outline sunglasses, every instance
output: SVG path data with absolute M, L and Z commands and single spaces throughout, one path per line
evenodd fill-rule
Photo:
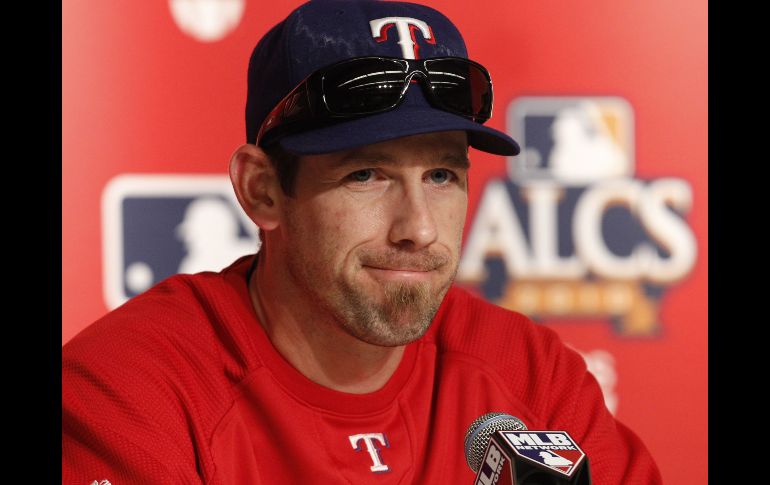
M 402 102 L 410 85 L 422 81 L 428 102 L 438 109 L 459 115 L 481 124 L 488 120 L 492 113 L 492 83 L 488 71 L 478 63 L 464 58 L 450 57 L 415 60 L 384 57 L 360 57 L 339 62 L 316 71 L 305 79 L 277 104 L 264 120 L 257 135 L 256 145 L 267 146 L 282 136 L 322 126 L 330 122 L 381 113 L 394 109 Z

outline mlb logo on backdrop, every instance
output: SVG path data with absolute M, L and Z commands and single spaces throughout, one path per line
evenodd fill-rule
M 684 218 L 692 206 L 692 189 L 686 180 L 671 177 L 643 180 L 635 178 L 634 113 L 628 102 L 618 97 L 525 97 L 514 100 L 507 109 L 507 131 L 523 147 L 520 155 L 507 160 L 507 178 L 492 180 L 486 185 L 466 239 L 458 273 L 458 282 L 478 289 L 488 300 L 538 319 L 606 318 L 618 335 L 653 336 L 660 332 L 659 303 L 667 288 L 688 276 L 696 261 L 696 239 Z
M 240 207 L 227 176 L 211 175 L 121 175 L 111 180 L 103 192 L 102 205 L 104 289 L 107 306 L 112 309 L 164 279 L 178 273 L 194 273 L 202 271 L 219 271 L 241 256 L 255 253 L 258 248 L 258 229 L 248 218 Z
M 509 178 L 518 182 L 533 180 L 552 180 L 564 185 L 579 186 L 617 177 L 633 177 L 635 163 L 633 110 L 623 98 L 606 97 L 602 98 L 521 98 L 509 105 L 507 120 L 509 133 L 520 142 L 523 149 L 520 156 L 508 158 Z

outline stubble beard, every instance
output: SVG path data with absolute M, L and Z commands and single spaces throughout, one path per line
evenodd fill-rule
M 383 284 L 382 300 L 378 302 L 373 297 L 354 287 L 346 286 L 344 291 L 340 314 L 345 316 L 339 320 L 348 333 L 363 341 L 374 345 L 391 347 L 405 345 L 422 337 L 428 330 L 452 280 L 433 294 L 430 284 L 424 282 L 414 283 L 388 282 Z
M 377 282 L 382 291 L 372 292 L 371 286 L 358 281 L 341 278 L 339 284 L 318 278 L 318 274 L 332 274 L 332 260 L 317 253 L 313 257 L 312 261 L 300 254 L 287 255 L 288 270 L 295 282 L 303 288 L 321 310 L 333 319 L 351 336 L 373 345 L 389 347 L 405 345 L 418 339 L 427 332 L 457 272 L 457 263 L 446 256 L 428 252 L 418 256 L 419 265 L 438 271 L 449 271 L 448 278 L 436 289 L 428 282 Z M 393 261 L 394 251 L 383 253 L 366 253 L 359 256 L 365 261 Z M 358 271 L 367 271 L 361 267 Z M 416 255 L 409 255 L 413 260 Z

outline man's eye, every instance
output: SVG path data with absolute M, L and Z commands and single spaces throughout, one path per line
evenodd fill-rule
M 452 174 L 449 170 L 439 169 L 437 170 L 433 170 L 430 174 L 430 178 L 431 182 L 438 184 L 444 184 L 451 180 Z
M 375 172 L 371 169 L 362 169 L 364 170 L 359 170 L 352 173 L 347 177 L 354 182 L 368 182 L 373 176 Z

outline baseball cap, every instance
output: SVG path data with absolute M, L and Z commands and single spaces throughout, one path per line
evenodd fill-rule
M 438 57 L 468 57 L 464 41 L 458 29 L 447 17 L 432 8 L 414 3 L 373 0 L 312 0 L 298 7 L 266 34 L 255 47 L 249 61 L 246 112 L 247 143 L 255 143 L 260 126 L 273 108 L 297 85 L 316 70 L 341 61 L 357 57 L 372 56 L 423 59 Z M 397 107 L 389 111 L 327 124 L 297 133 L 286 134 L 278 142 L 284 150 L 299 155 L 321 154 L 344 150 L 412 135 L 442 131 L 463 130 L 468 134 L 469 145 L 479 150 L 500 155 L 517 155 L 520 150 L 517 142 L 505 133 L 433 106 L 427 100 L 421 88 L 415 85 L 408 88 L 404 101 Z

